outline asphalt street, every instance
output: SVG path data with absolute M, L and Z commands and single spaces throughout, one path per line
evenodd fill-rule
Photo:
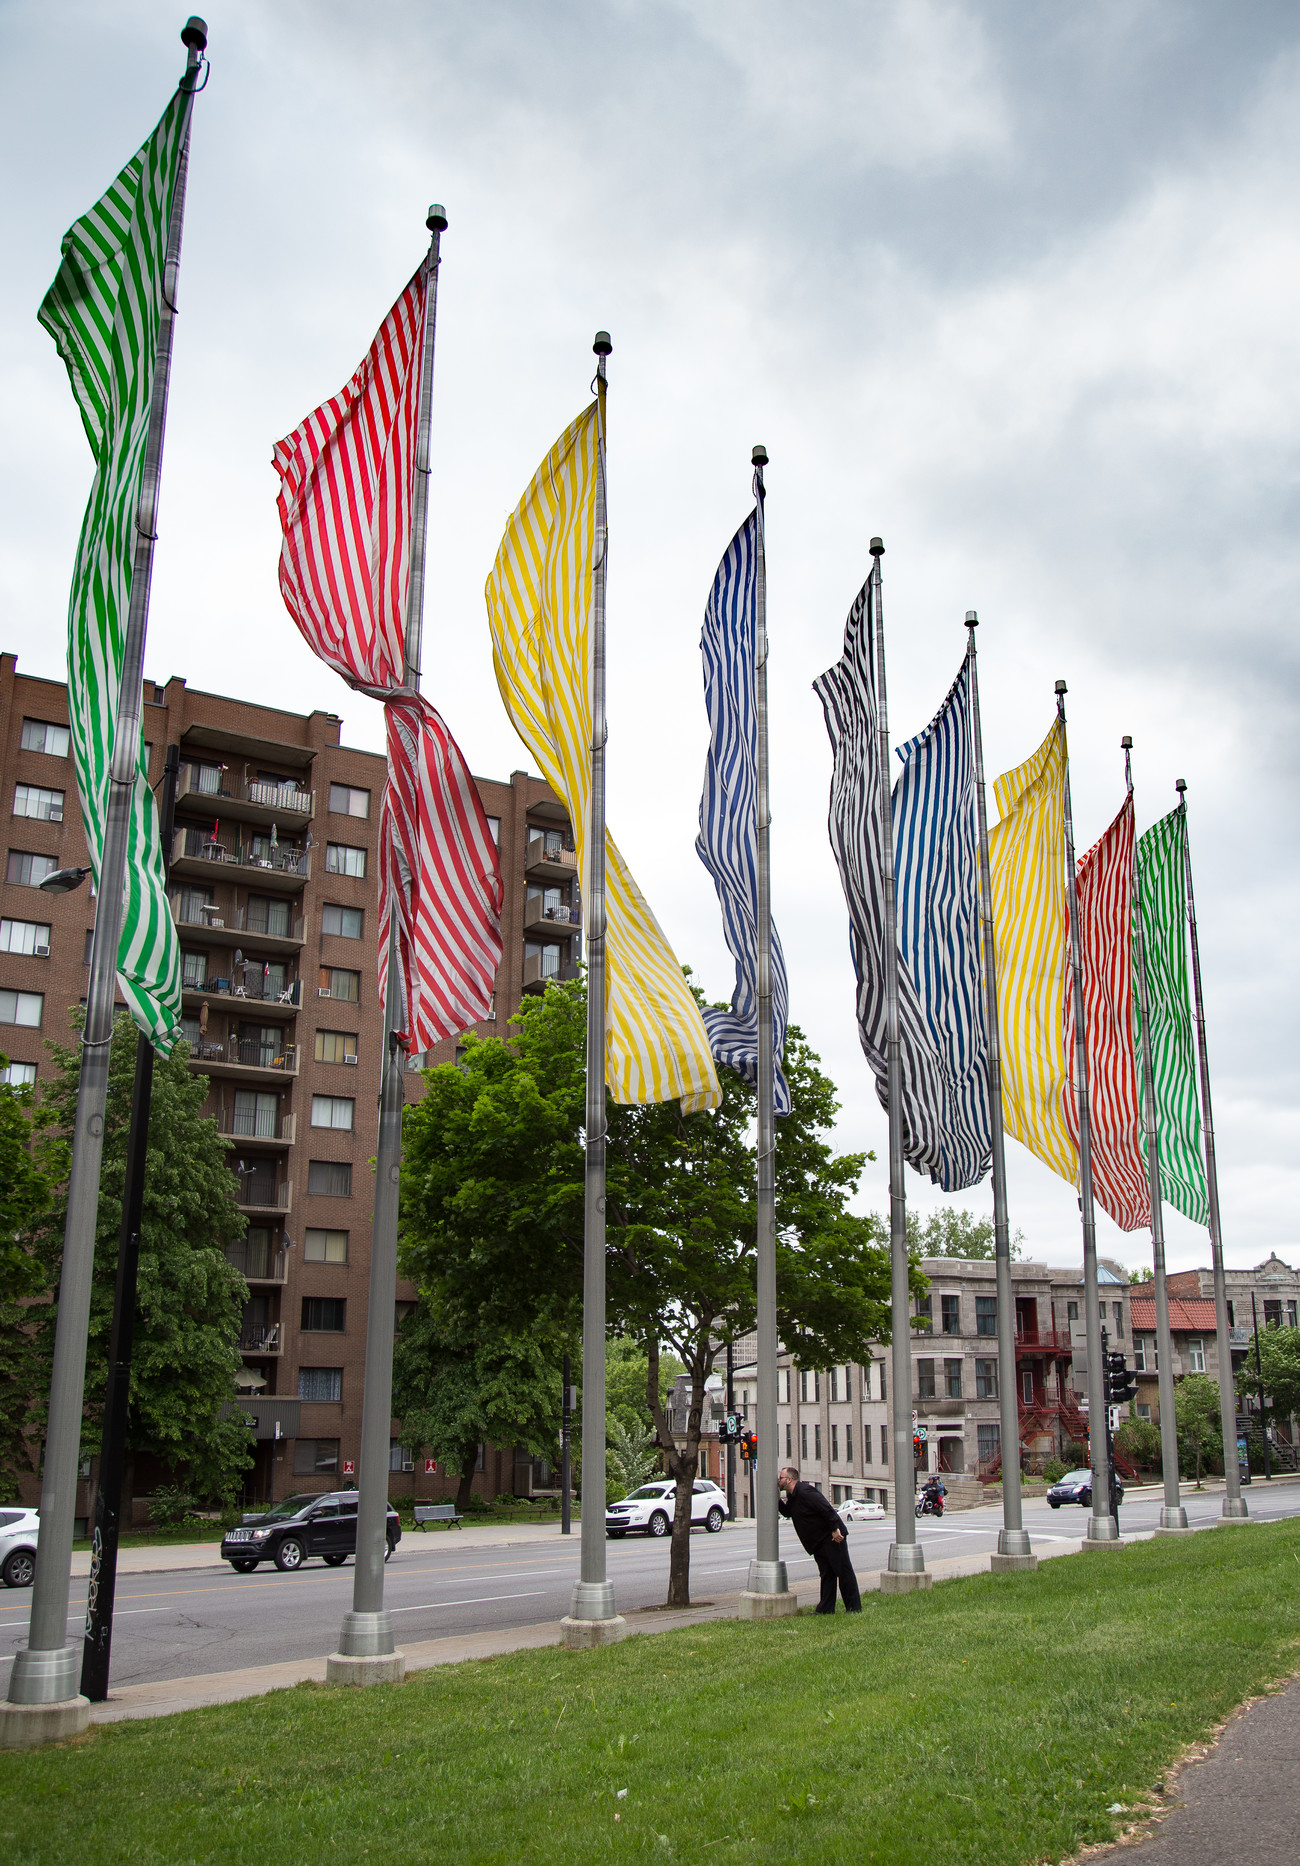
M 320 1656 L 335 1648 L 343 1614 L 351 1605 L 352 1565 L 330 1570 L 315 1561 L 293 1575 L 264 1566 L 242 1577 L 217 1560 L 211 1567 L 119 1577 L 111 1678 L 115 1687 Z M 579 1562 L 577 1523 L 572 1537 L 477 1547 L 464 1535 L 445 1531 L 405 1534 L 386 1570 L 386 1597 L 400 1642 L 499 1630 L 555 1619 L 566 1613 Z M 699 1529 L 692 1533 L 691 1588 L 697 1602 L 741 1589 L 754 1548 L 754 1526 L 741 1521 L 712 1536 Z M 667 1590 L 669 1543 L 631 1538 L 605 1545 L 620 1611 L 662 1606 Z M 995 1506 L 918 1522 L 919 1537 L 930 1561 L 994 1550 L 1002 1515 Z M 1037 1546 L 1078 1538 L 1086 1530 L 1087 1514 L 1076 1508 L 1052 1512 L 1041 1498 L 1025 1501 L 1025 1524 Z M 30 1590 L 0 1592 L 0 1689 L 5 1689 L 12 1653 L 26 1642 Z M 892 1523 L 854 1524 L 849 1543 L 855 1567 L 863 1574 L 886 1565 Z M 1300 1513 L 1300 1486 L 1255 1484 L 1247 1494 L 1252 1516 L 1259 1522 Z M 1126 1501 L 1121 1511 L 1121 1533 L 1153 1529 L 1158 1520 L 1160 1492 L 1151 1490 Z M 781 1551 L 793 1580 L 806 1584 L 816 1569 L 784 1524 Z M 1192 1525 L 1212 1525 L 1220 1515 L 1221 1491 L 1183 1499 Z M 68 1638 L 79 1640 L 84 1614 L 85 1582 L 74 1584 Z

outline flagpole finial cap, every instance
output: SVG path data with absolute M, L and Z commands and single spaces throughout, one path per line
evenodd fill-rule
M 1064 695 L 1068 690 L 1067 683 L 1062 679 L 1058 679 L 1054 685 L 1054 691 L 1059 696 Z
M 966 626 L 970 627 L 974 627 L 978 626 L 978 616 L 976 611 L 972 609 L 966 612 L 965 617 Z
M 1133 740 L 1131 735 L 1124 734 L 1121 739 L 1121 748 L 1127 751 L 1132 749 L 1133 745 Z
M 869 548 L 871 556 L 878 557 L 884 554 L 885 549 L 882 539 L 878 536 L 873 536 L 870 540 Z
M 1186 791 L 1187 787 L 1186 781 L 1182 777 L 1175 779 L 1175 790 L 1180 796 Z
M 180 36 L 183 44 L 191 50 L 205 51 L 208 40 L 208 31 L 206 21 L 197 16 L 190 16 Z
M 612 341 L 608 332 L 604 330 L 598 330 L 595 335 L 592 348 L 595 354 L 602 357 L 607 356 L 612 353 Z
M 432 203 L 427 210 L 426 227 L 430 232 L 440 232 L 446 229 L 448 222 L 445 209 L 441 203 Z
M 751 460 L 753 465 L 760 468 L 769 463 L 769 456 L 763 444 L 759 443 L 752 448 Z

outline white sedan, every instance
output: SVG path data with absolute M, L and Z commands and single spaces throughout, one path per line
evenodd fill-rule
M 839 1512 L 845 1522 L 881 1521 L 885 1518 L 886 1512 L 879 1503 L 871 1502 L 858 1498 L 849 1498 L 838 1506 Z
M 664 1537 L 670 1533 L 675 1509 L 676 1484 L 674 1480 L 656 1480 L 642 1486 L 627 1498 L 606 1507 L 606 1527 L 608 1536 L 616 1540 L 631 1532 L 642 1532 L 654 1537 Z M 691 1526 L 702 1526 L 710 1533 L 720 1532 L 727 1518 L 726 1495 L 712 1480 L 696 1480 L 693 1486 Z
M 16 1506 L 0 1509 L 0 1578 L 8 1588 L 32 1586 L 34 1578 L 39 1527 L 37 1510 Z

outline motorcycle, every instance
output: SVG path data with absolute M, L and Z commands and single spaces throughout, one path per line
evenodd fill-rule
M 944 1500 L 945 1492 L 942 1486 L 927 1485 L 917 1497 L 915 1505 L 915 1515 L 919 1518 L 926 1515 L 942 1517 L 944 1510 Z

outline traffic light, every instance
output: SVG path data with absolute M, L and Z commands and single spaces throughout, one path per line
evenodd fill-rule
M 1108 1403 L 1114 1406 L 1127 1405 L 1135 1398 L 1137 1391 L 1136 1377 L 1127 1366 L 1124 1354 L 1118 1351 L 1107 1352 L 1106 1382 Z
M 745 1431 L 740 1434 L 740 1449 L 742 1458 L 746 1461 L 752 1463 L 756 1461 L 757 1447 L 757 1441 L 756 1434 L 752 1431 Z

